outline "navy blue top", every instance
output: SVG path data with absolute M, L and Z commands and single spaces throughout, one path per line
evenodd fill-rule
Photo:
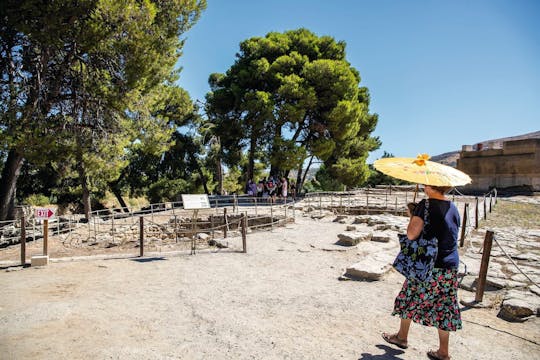
M 457 207 L 450 201 L 445 200 L 429 199 L 428 216 L 428 220 L 425 226 L 425 237 L 429 239 L 435 237 L 438 239 L 438 252 L 435 264 L 435 268 L 457 269 L 459 265 L 459 258 L 457 241 L 458 237 L 460 222 L 460 216 Z M 415 210 L 413 215 L 424 219 L 424 212 L 426 201 L 424 198 L 418 205 Z

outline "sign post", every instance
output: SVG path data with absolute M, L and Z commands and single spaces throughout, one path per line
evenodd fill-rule
M 48 251 L 48 223 L 49 219 L 55 215 L 55 209 L 49 208 L 35 208 L 35 218 L 39 220 L 43 220 L 43 252 L 41 256 L 37 255 L 38 256 L 32 256 L 31 261 L 32 266 L 40 266 L 47 265 L 49 260 Z
M 195 254 L 196 248 L 197 223 L 198 211 L 201 209 L 209 209 L 210 205 L 208 195 L 204 194 L 182 194 L 181 196 L 182 198 L 183 208 L 187 210 L 193 210 L 192 221 L 192 235 L 191 250 L 191 254 Z

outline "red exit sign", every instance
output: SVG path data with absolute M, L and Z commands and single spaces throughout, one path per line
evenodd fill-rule
M 48 219 L 54 216 L 55 212 L 54 213 L 54 209 L 48 208 L 36 208 L 35 211 L 35 217 L 38 219 Z

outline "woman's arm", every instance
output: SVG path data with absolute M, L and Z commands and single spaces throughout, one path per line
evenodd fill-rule
M 421 234 L 423 229 L 424 223 L 423 219 L 417 216 L 412 216 L 408 225 L 407 230 L 407 235 L 408 239 L 412 240 L 416 240 L 420 235 Z

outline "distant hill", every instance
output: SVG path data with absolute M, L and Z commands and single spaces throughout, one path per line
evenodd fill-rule
M 453 152 L 449 152 L 434 156 L 431 157 L 430 160 L 439 163 L 453 167 L 457 167 L 457 159 L 459 159 L 460 153 L 460 151 L 451 151 Z
M 502 146 L 502 142 L 509 141 L 528 139 L 535 139 L 540 138 L 540 130 L 535 132 L 529 133 L 521 135 L 514 136 L 496 139 L 490 140 L 486 140 L 475 143 L 478 144 L 485 144 L 489 143 L 493 145 L 494 143 L 497 147 Z M 456 167 L 457 165 L 457 159 L 459 159 L 460 150 L 455 151 L 449 152 L 434 156 L 429 160 L 436 162 L 444 164 L 449 166 Z

